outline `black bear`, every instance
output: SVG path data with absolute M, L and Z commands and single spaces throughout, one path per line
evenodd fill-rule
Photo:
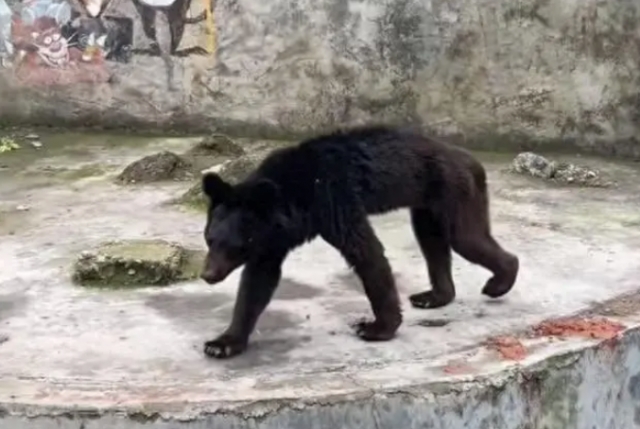
M 401 307 L 392 272 L 383 248 L 368 220 L 368 216 L 409 207 L 413 231 L 427 263 L 432 289 L 410 296 L 413 307 L 435 308 L 447 305 L 454 300 L 455 292 L 451 269 L 451 248 L 469 261 L 487 268 L 494 274 L 484 286 L 483 293 L 494 299 L 505 294 L 514 286 L 519 267 L 518 257 L 502 249 L 491 235 L 485 168 L 465 150 L 430 138 L 415 130 L 383 126 L 370 126 L 342 130 L 306 140 L 295 146 L 274 151 L 241 183 L 232 186 L 214 173 L 205 174 L 202 181 L 203 191 L 210 201 L 204 236 L 209 249 L 201 278 L 211 285 L 220 282 L 239 266 L 245 264 L 231 323 L 222 335 L 205 343 L 204 354 L 217 358 L 227 358 L 243 352 L 259 317 L 270 301 L 280 279 L 282 262 L 292 249 L 319 236 L 339 251 L 361 280 L 375 316 L 373 320 L 359 322 L 356 326 L 358 336 L 367 341 L 387 341 L 394 336 L 402 321 Z

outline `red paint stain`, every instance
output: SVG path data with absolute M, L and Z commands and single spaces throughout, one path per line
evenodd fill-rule
M 609 340 L 616 338 L 619 333 L 625 329 L 624 325 L 602 318 L 589 319 L 585 318 L 566 318 L 566 319 L 546 321 L 533 328 L 534 336 L 540 336 L 571 337 L 579 337 Z
M 451 375 L 460 375 L 470 373 L 474 370 L 471 366 L 464 363 L 458 363 L 452 362 L 443 367 L 443 373 Z
M 515 337 L 505 336 L 500 336 L 489 339 L 488 344 L 489 348 L 496 351 L 501 355 L 503 359 L 518 361 L 522 360 L 527 356 L 527 351 L 523 344 Z

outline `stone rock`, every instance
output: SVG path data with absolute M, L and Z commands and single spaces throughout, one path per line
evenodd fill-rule
M 145 183 L 172 180 L 183 180 L 192 177 L 191 168 L 191 164 L 176 154 L 168 151 L 164 151 L 159 153 L 150 155 L 142 158 L 128 165 L 116 179 L 121 183 L 127 184 L 136 183 Z
M 544 157 L 531 152 L 524 152 L 517 155 L 512 164 L 512 170 L 517 173 L 522 174 L 527 174 L 531 176 L 547 179 L 550 179 L 553 175 L 555 168 L 555 163 Z
M 220 134 L 214 134 L 205 137 L 197 144 L 186 153 L 193 156 L 235 157 L 245 155 L 245 150 L 226 135 Z
M 511 171 L 521 174 L 526 174 L 531 176 L 553 181 L 558 183 L 588 187 L 608 187 L 612 185 L 612 182 L 605 180 L 599 171 L 591 168 L 570 163 L 552 161 L 540 155 L 535 154 L 531 152 L 523 152 L 516 156 L 511 166 Z
M 198 261 L 202 261 L 201 252 L 188 250 L 177 244 L 159 240 L 131 240 L 105 243 L 95 250 L 82 252 L 74 263 L 72 278 L 75 283 L 85 286 L 120 288 L 147 286 L 163 286 L 183 280 L 197 278 L 199 270 Z

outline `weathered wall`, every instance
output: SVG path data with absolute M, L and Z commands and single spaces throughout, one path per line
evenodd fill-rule
M 98 17 L 87 20 L 79 32 L 73 15 L 45 4 L 65 0 L 37 0 L 41 5 L 0 0 L 0 56 L 6 57 L 0 79 L 0 112 L 3 122 L 18 120 L 147 126 L 199 131 L 211 127 L 244 133 L 306 134 L 322 128 L 373 119 L 398 122 L 419 121 L 437 132 L 456 137 L 459 142 L 493 144 L 494 143 L 573 142 L 588 148 L 640 156 L 640 3 L 637 0 L 213 0 L 213 13 L 209 21 L 204 13 L 208 1 L 175 0 L 168 18 L 157 6 L 142 6 L 138 0 L 73 0 L 72 9 L 84 13 L 102 11 Z M 66 56 L 53 64 L 42 61 L 36 51 L 45 52 L 43 30 L 54 31 L 61 26 L 66 37 L 82 33 L 86 42 L 101 22 L 111 29 L 107 35 L 106 46 L 118 44 L 105 62 L 98 55 L 79 55 L 80 42 L 72 46 L 69 60 Z M 22 9 L 56 12 L 58 19 L 52 30 L 41 19 L 35 32 L 32 18 L 40 15 Z M 16 13 L 10 31 L 2 18 L 4 3 Z M 152 49 L 153 22 L 160 49 Z M 38 33 L 40 48 L 33 48 L 33 33 Z M 184 36 L 179 38 L 181 23 L 184 24 Z M 149 4 L 170 0 L 145 0 Z

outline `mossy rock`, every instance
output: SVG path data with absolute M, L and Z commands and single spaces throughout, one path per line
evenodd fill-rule
M 254 171 L 266 156 L 267 153 L 259 155 L 246 155 L 226 162 L 203 171 L 203 173 L 212 172 L 219 174 L 221 178 L 233 184 L 237 184 L 246 178 L 250 173 Z M 174 201 L 174 203 L 183 205 L 199 210 L 206 210 L 208 203 L 208 198 L 203 193 L 200 180 Z
M 167 151 L 163 151 L 158 153 L 146 156 L 128 165 L 116 179 L 119 182 L 124 184 L 145 183 L 174 180 L 184 180 L 194 177 L 191 168 L 191 163 L 187 161 L 175 153 Z
M 219 166 L 217 166 L 215 170 L 211 169 L 210 171 L 217 171 L 222 179 L 232 184 L 237 184 L 245 179 L 257 168 L 267 155 L 267 153 L 263 153 L 261 154 L 256 154 L 243 156 L 226 162 Z
M 174 201 L 175 204 L 183 205 L 197 210 L 202 211 L 206 210 L 208 205 L 208 199 L 202 190 L 202 186 L 200 181 L 192 186 L 183 194 Z
M 203 267 L 206 255 L 205 251 L 189 249 L 183 249 L 179 273 L 177 279 L 179 281 L 193 280 L 199 278 Z
M 214 134 L 205 137 L 184 155 L 199 156 L 228 157 L 235 157 L 245 155 L 245 150 L 228 136 L 221 134 Z
M 72 277 L 74 282 L 78 285 L 111 288 L 127 288 L 147 286 L 164 286 L 184 280 L 197 278 L 204 257 L 202 251 L 188 250 L 177 244 L 160 240 L 131 240 L 129 241 L 109 242 L 102 245 L 94 251 L 83 253 L 74 264 Z

